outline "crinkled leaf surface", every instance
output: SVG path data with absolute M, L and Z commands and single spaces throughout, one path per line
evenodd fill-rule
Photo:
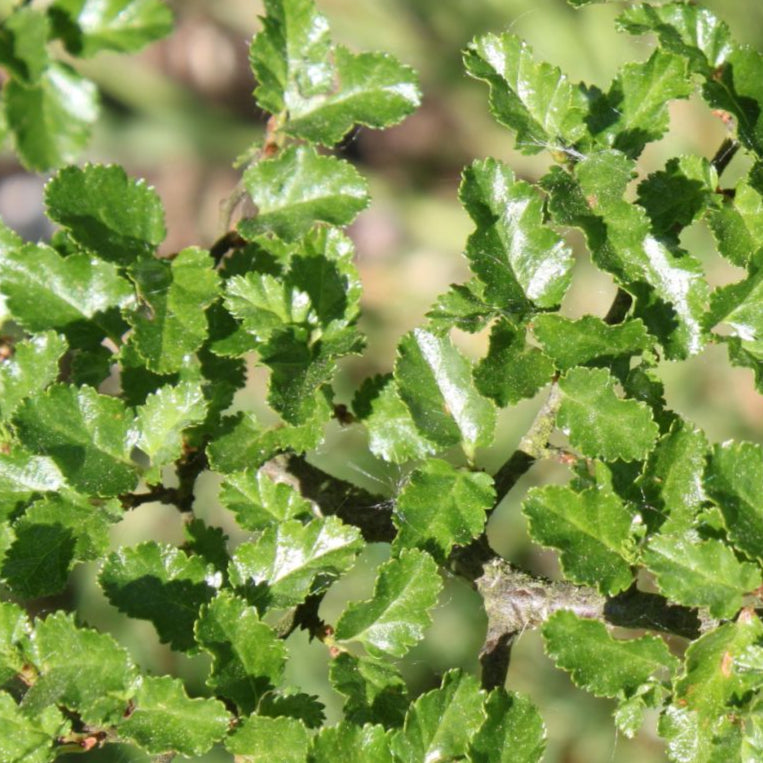
M 483 707 L 484 696 L 480 689 L 477 679 L 458 670 L 450 670 L 443 678 L 441 687 L 421 695 L 411 706 L 406 717 L 404 728 L 393 737 L 392 748 L 396 759 L 410 763 L 431 759 L 436 760 L 458 759 L 466 754 L 470 741 L 481 727 L 486 717 Z
M 189 355 L 197 351 L 208 334 L 208 322 L 204 311 L 218 296 L 219 279 L 213 268 L 214 263 L 208 252 L 197 248 L 186 248 L 170 262 L 153 258 L 140 259 L 131 270 L 138 289 L 139 302 L 136 308 L 126 314 L 127 321 L 133 326 L 135 347 L 149 369 L 161 375 L 179 371 L 187 362 Z
M 558 549 L 562 567 L 567 577 L 576 583 L 597 586 L 603 594 L 613 594 L 628 587 L 633 577 L 629 564 L 632 554 L 632 516 L 615 493 L 596 487 L 579 492 L 565 486 L 551 485 L 530 490 L 521 508 L 528 520 L 530 535 L 541 545 Z
M 557 425 L 567 432 L 573 446 L 580 449 L 585 455 L 610 461 L 617 459 L 628 461 L 643 459 L 651 449 L 658 435 L 658 428 L 653 419 L 650 409 L 645 403 L 618 398 L 614 386 L 614 379 L 606 369 L 573 368 L 559 382 L 563 397 L 557 418 Z
M 672 673 L 677 668 L 677 662 L 662 639 L 649 635 L 634 639 L 619 640 L 612 637 L 604 624 L 598 621 L 581 618 L 572 612 L 562 610 L 551 615 L 543 626 L 543 636 L 547 653 L 559 667 L 569 672 L 575 684 L 597 696 L 613 697 L 631 694 L 651 679 L 654 674 L 666 670 Z
M 123 168 L 117 165 L 88 164 L 83 167 L 67 167 L 56 174 L 46 187 L 45 198 L 50 218 L 64 227 L 78 244 L 97 253 L 103 259 L 123 265 L 131 264 L 140 256 L 152 254 L 166 235 L 163 207 L 156 191 L 144 181 L 128 178 Z
M 470 745 L 470 759 L 476 763 L 535 763 L 541 760 L 546 744 L 546 730 L 542 719 L 536 707 L 525 697 L 500 688 L 492 691 L 485 703 L 487 718 Z
M 49 31 L 49 23 L 45 14 L 38 9 L 27 6 L 15 8 L 13 12 L 4 19 L 0 33 L 0 64 L 4 66 L 13 77 L 27 84 L 36 84 L 50 63 L 47 47 Z
M 0 686 L 4 685 L 14 676 L 21 671 L 25 663 L 25 657 L 22 651 L 22 647 L 32 629 L 26 613 L 17 605 L 11 602 L 0 602 Z
M 16 250 L 3 252 L 0 258 L 0 290 L 7 298 L 11 315 L 29 331 L 42 331 L 53 328 L 63 329 L 91 319 L 110 308 L 127 305 L 133 298 L 133 290 L 112 264 L 85 254 L 72 254 L 64 258 L 45 244 L 28 244 Z
M 11 763 L 48 763 L 55 758 L 56 754 L 52 749 L 55 740 L 69 732 L 70 724 L 56 707 L 52 706 L 47 707 L 38 714 L 34 714 L 18 706 L 10 694 L 0 691 L 0 726 L 3 730 L 0 740 L 0 758 Z
M 185 651 L 196 649 L 193 627 L 202 605 L 211 601 L 221 582 L 221 576 L 198 556 L 189 556 L 176 547 L 149 541 L 132 548 L 122 548 L 108 556 L 100 572 L 99 583 L 110 602 L 128 616 L 152 621 L 162 643 L 169 643 L 174 649 Z
M 56 32 L 61 36 L 69 52 L 79 57 L 89 57 L 103 50 L 130 52 L 139 50 L 148 43 L 165 36 L 171 32 L 173 27 L 173 18 L 169 7 L 160 0 L 79 0 L 55 0 L 49 12 L 53 20 Z
M 444 559 L 455 544 L 464 545 L 481 533 L 484 527 L 487 512 L 495 503 L 495 494 L 491 477 L 483 472 L 473 472 L 457 469 L 447 462 L 436 459 L 430 459 L 411 474 L 408 481 L 400 492 L 395 503 L 393 520 L 398 530 L 395 542 L 396 547 L 416 547 L 427 550 L 439 559 Z
M 468 455 L 472 455 L 476 447 L 488 445 L 492 440 L 495 423 L 495 406 L 475 389 L 469 362 L 447 337 L 437 336 L 420 328 L 404 336 L 399 345 L 395 371 L 400 396 L 408 407 L 419 431 L 428 439 L 443 447 L 461 443 Z
M 390 740 L 383 726 L 368 724 L 362 727 L 343 721 L 335 726 L 325 727 L 313 738 L 310 760 L 316 763 L 333 763 L 337 761 L 345 761 L 349 763 L 385 763 L 391 759 Z
M 706 606 L 714 617 L 730 618 L 741 608 L 744 595 L 757 589 L 761 584 L 761 574 L 756 566 L 739 560 L 732 550 L 722 541 L 712 538 L 700 541 L 679 533 L 678 535 L 660 535 L 652 538 L 644 554 L 644 563 L 655 574 L 658 586 L 672 601 L 689 606 Z
M 490 87 L 490 110 L 499 122 L 516 132 L 516 145 L 524 154 L 537 153 L 545 148 L 553 149 L 574 144 L 585 135 L 584 117 L 587 111 L 586 99 L 580 88 L 571 84 L 559 69 L 546 63 L 535 63 L 530 45 L 512 34 L 506 33 L 499 36 L 491 34 L 478 38 L 467 47 L 464 58 L 466 69 L 471 76 L 486 81 Z
M 415 549 L 407 549 L 380 567 L 375 584 L 373 597 L 367 601 L 348 605 L 336 625 L 335 638 L 339 641 L 360 641 L 372 655 L 388 654 L 400 658 L 416 643 L 423 638 L 424 631 L 431 622 L 430 611 L 435 604 L 442 585 L 435 562 L 429 554 Z
M 25 497 L 29 497 L 32 493 L 41 493 L 58 491 L 66 486 L 66 481 L 61 471 L 53 459 L 46 456 L 34 456 L 20 449 L 15 449 L 8 453 L 0 453 L 0 490 L 3 496 L 13 499 Z
M 516 178 L 510 167 L 494 158 L 475 162 L 465 170 L 459 192 L 459 198 L 477 227 L 468 240 L 466 253 L 472 269 L 485 284 L 485 297 L 488 303 L 501 309 L 528 308 L 532 304 L 542 307 L 553 307 L 559 304 L 570 283 L 573 260 L 572 253 L 562 238 L 544 224 L 542 197 L 534 187 Z
M 299 720 L 286 717 L 272 718 L 252 715 L 244 719 L 231 735 L 226 738 L 225 746 L 228 751 L 236 756 L 236 760 L 242 763 L 268 763 L 274 760 L 284 763 L 304 763 L 307 759 L 309 740 L 307 729 Z
M 32 85 L 26 85 L 14 79 L 10 80 L 3 90 L 8 127 L 13 135 L 16 149 L 23 163 L 30 169 L 42 172 L 74 161 L 85 146 L 98 113 L 98 95 L 96 86 L 63 64 L 53 63 L 44 70 L 38 82 Z
M 230 717 L 221 701 L 207 698 L 188 698 L 181 680 L 166 676 L 140 676 L 137 691 L 133 700 L 134 706 L 131 713 L 118 726 L 119 736 L 133 741 L 150 754 L 155 755 L 170 752 L 176 752 L 187 757 L 203 755 L 227 733 Z
M 445 333 L 454 326 L 469 333 L 476 333 L 485 327 L 491 318 L 500 312 L 499 308 L 486 304 L 485 299 L 485 284 L 476 277 L 463 284 L 451 284 L 449 291 L 439 296 L 433 306 L 427 314 L 430 326 L 438 333 Z
M 264 232 L 271 232 L 284 239 L 295 239 L 307 232 L 316 221 L 340 226 L 347 225 L 368 205 L 368 190 L 366 182 L 352 165 L 342 160 L 318 154 L 314 148 L 304 145 L 287 148 L 274 158 L 261 161 L 248 169 L 244 175 L 244 185 L 258 209 L 257 215 L 239 223 L 239 229 L 244 237 L 252 237 Z
M 223 696 L 233 701 L 242 713 L 250 713 L 254 711 L 263 695 L 277 685 L 282 675 L 287 657 L 286 645 L 267 624 L 261 622 L 256 609 L 227 591 L 222 591 L 207 605 L 203 607 L 195 628 L 196 641 L 213 657 L 212 669 L 207 683 L 217 696 Z
M 317 696 L 298 691 L 292 688 L 279 691 L 272 691 L 265 694 L 259 704 L 257 711 L 261 715 L 271 717 L 287 717 L 299 720 L 307 727 L 311 729 L 316 729 L 321 727 L 326 719 L 323 703 L 319 701 Z
M 348 569 L 353 563 L 363 544 L 360 533 L 356 528 L 343 524 L 337 517 L 314 519 L 305 526 L 294 519 L 266 529 L 257 540 L 240 545 L 233 556 L 229 571 L 231 581 L 234 586 L 266 586 L 265 602 L 275 608 L 292 606 L 301 603 L 309 593 L 323 590 L 330 581 Z
M 46 707 L 59 705 L 78 712 L 84 721 L 96 725 L 113 723 L 121 718 L 135 689 L 136 672 L 127 652 L 109 635 L 76 626 L 72 616 L 59 611 L 37 622 L 30 643 L 28 657 L 40 676 L 24 697 L 24 705 L 39 713 Z
M 132 417 L 120 399 L 99 394 L 92 388 L 58 384 L 51 387 L 43 394 L 25 401 L 19 408 L 14 419 L 21 443 L 31 451 L 51 458 L 58 466 L 71 486 L 91 495 L 117 495 L 133 490 L 137 481 L 136 468 L 129 456 L 134 443 L 131 435 Z

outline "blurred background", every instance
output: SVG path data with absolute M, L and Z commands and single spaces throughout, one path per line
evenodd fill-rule
M 318 0 L 337 40 L 356 50 L 387 50 L 418 70 L 424 95 L 422 108 L 400 126 L 383 132 L 359 130 L 340 147 L 370 180 L 374 202 L 352 227 L 365 294 L 364 330 L 369 340 L 365 357 L 345 362 L 337 387 L 339 399 L 348 402 L 358 382 L 370 374 L 390 370 L 398 337 L 419 323 L 436 296 L 468 275 L 462 250 L 472 226 L 456 197 L 462 167 L 478 157 L 493 156 L 509 162 L 519 176 L 533 182 L 551 163 L 545 155 L 527 157 L 515 152 L 513 136 L 493 122 L 487 110 L 487 86 L 464 76 L 460 51 L 477 34 L 510 30 L 528 40 L 539 58 L 560 66 L 571 78 L 605 87 L 623 62 L 648 58 L 653 41 L 616 34 L 612 23 L 621 3 L 571 10 L 564 0 Z M 251 96 L 254 84 L 247 60 L 248 40 L 258 28 L 259 0 L 175 0 L 177 28 L 173 36 L 132 57 L 102 54 L 78 68 L 101 87 L 103 112 L 85 160 L 122 163 L 131 175 L 143 177 L 156 187 L 166 208 L 168 233 L 164 253 L 192 244 L 210 245 L 219 235 L 220 204 L 240 178 L 232 162 L 262 134 L 263 120 Z M 618 736 L 611 721 L 612 704 L 580 692 L 544 657 L 539 635 L 526 632 L 515 646 L 508 687 L 528 694 L 540 709 L 549 728 L 548 763 L 647 763 L 666 759 L 651 717 L 633 741 Z M 751 372 L 730 368 L 723 348 L 711 348 L 690 361 L 660 367 L 669 405 L 705 429 L 713 442 L 735 437 L 758 441 L 763 430 L 763 399 L 754 390 Z M 402 668 L 414 694 L 437 685 L 442 671 L 458 666 L 477 671 L 476 659 L 486 623 L 476 594 L 458 580 L 448 580 L 428 638 L 404 659 Z M 205 658 L 180 656 L 159 644 L 149 623 L 129 622 L 107 604 L 94 584 L 95 568 L 86 565 L 75 571 L 75 591 L 82 620 L 111 632 L 146 670 L 184 676 L 191 693 L 204 693 Z M 543 465 L 531 471 L 495 513 L 489 528 L 493 547 L 509 559 L 543 575 L 557 575 L 555 556 L 530 547 L 518 505 L 529 485 L 568 479 L 563 467 Z M 697 99 L 671 105 L 671 134 L 646 150 L 640 166 L 644 174 L 662 167 L 668 156 L 692 152 L 711 158 L 725 136 L 724 126 Z M 336 427 L 313 460 L 333 472 L 389 497 L 404 475 L 383 467 L 367 453 L 361 434 Z M 44 178 L 27 174 L 7 151 L 0 156 L 0 216 L 28 240 L 50 235 L 40 208 Z M 287 682 L 321 698 L 330 724 L 341 716 L 341 698 L 328 686 L 326 649 L 297 633 L 288 639 L 292 657 Z M 578 254 L 574 284 L 563 306 L 564 315 L 605 314 L 615 290 L 610 278 L 593 269 L 577 237 L 569 237 Z M 152 503 L 138 509 L 115 529 L 113 542 L 130 545 L 149 539 L 182 542 L 181 520 L 173 508 Z M 351 575 L 332 589 L 321 612 L 328 622 L 337 617 L 345 601 L 369 596 L 375 569 L 385 558 L 384 548 L 370 546 Z M 478 458 L 488 470 L 496 469 L 512 450 L 543 400 L 543 394 L 502 414 L 497 444 Z M 734 0 L 707 0 L 706 5 L 727 21 L 740 41 L 763 48 L 763 4 Z M 704 263 L 713 286 L 734 281 L 738 275 L 716 256 L 704 227 L 692 226 L 682 237 L 683 244 Z M 198 490 L 198 515 L 225 528 L 234 544 L 244 537 L 216 502 L 217 484 L 208 476 Z M 265 375 L 252 367 L 249 384 L 237 400 L 236 406 L 260 411 Z M 89 753 L 89 760 L 140 761 L 148 759 L 123 747 Z M 459 335 L 456 341 L 475 358 L 486 348 L 486 337 Z M 737 157 L 724 178 L 727 185 L 745 169 L 745 157 Z M 231 759 L 221 750 L 199 759 L 211 762 Z M 15 2 L 0 0 L 0 19 Z

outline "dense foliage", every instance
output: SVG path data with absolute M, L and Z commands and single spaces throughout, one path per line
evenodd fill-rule
M 464 52 L 466 71 L 489 87 L 489 109 L 525 153 L 547 152 L 553 166 L 535 185 L 495 158 L 476 161 L 464 170 L 459 196 L 475 227 L 464 248 L 473 277 L 439 297 L 422 326 L 401 337 L 393 371 L 365 380 L 347 406 L 331 387 L 340 359 L 364 352 L 358 325 L 361 286 L 346 228 L 369 203 L 368 184 L 354 166 L 332 150 L 357 125 L 384 129 L 414 112 L 421 99 L 414 71 L 385 53 L 355 53 L 335 43 L 313 0 L 265 0 L 266 14 L 249 50 L 257 105 L 269 115 L 264 138 L 243 158 L 242 184 L 228 199 L 229 223 L 242 199 L 255 207 L 208 249 L 192 246 L 165 258 L 156 255 L 165 234 L 163 208 L 154 190 L 114 165 L 65 166 L 83 149 L 97 112 L 97 91 L 68 62 L 106 50 L 131 52 L 172 31 L 172 16 L 161 0 L 55 0 L 42 8 L 19 2 L 0 27 L 4 129 L 30 170 L 57 170 L 45 188 L 47 215 L 59 228 L 49 242 L 30 243 L 0 226 L 0 292 L 6 301 L 0 368 L 0 759 L 39 763 L 118 742 L 132 744 L 158 759 L 202 755 L 219 744 L 240 761 L 536 761 L 544 753 L 545 724 L 529 699 L 504 688 L 512 641 L 528 628 L 541 628 L 547 654 L 581 689 L 616 701 L 615 725 L 628 737 L 652 710 L 671 761 L 754 761 L 763 758 L 763 625 L 756 611 L 763 579 L 763 449 L 748 441 L 711 445 L 702 430 L 667 407 L 655 368 L 661 357 L 681 362 L 713 342 L 727 345 L 730 363 L 752 369 L 763 392 L 763 55 L 734 41 L 724 23 L 693 3 L 628 4 L 617 19 L 619 30 L 658 41 L 647 61 L 625 64 L 607 90 L 571 82 L 510 32 L 479 37 Z M 112 636 L 89 627 L 72 611 L 39 612 L 38 601 L 63 591 L 76 564 L 98 561 L 100 587 L 115 609 L 153 625 L 161 641 L 181 653 L 211 657 L 206 696 L 190 698 L 180 677 L 148 675 Z M 424 637 L 446 575 L 466 579 L 481 595 L 488 621 L 479 677 L 455 668 L 433 690 L 411 697 L 398 661 Z M 484 529 L 491 513 L 534 462 L 559 461 L 571 469 L 568 484 L 532 488 L 522 505 L 532 541 L 557 551 L 565 581 L 533 578 L 492 551 Z M 394 496 L 376 495 L 329 475 L 309 461 L 331 420 L 366 431 L 369 451 L 406 475 Z M 728 127 L 728 136 L 712 159 L 682 154 L 645 178 L 638 173 L 639 155 L 669 130 L 668 103 L 697 93 Z M 345 700 L 343 721 L 330 727 L 316 698 L 285 681 L 291 635 L 300 628 L 324 644 L 331 658 L 330 683 Z M 574 259 L 566 233 L 582 230 L 594 266 L 611 275 L 619 289 L 608 314 L 570 319 L 558 311 L 571 282 Z M 173 505 L 188 519 L 182 547 L 151 541 L 109 552 L 109 534 L 130 510 L 156 500 Z M 349 602 L 333 622 L 324 621 L 323 596 L 350 569 L 367 544 L 387 544 L 390 557 L 378 567 L 371 598 Z M 494 441 L 498 411 L 540 393 L 546 400 L 517 448 L 491 477 L 481 465 L 480 452 Z M 711 289 L 699 260 L 682 246 L 681 233 L 700 220 L 711 230 L 719 254 L 739 269 L 737 282 Z M 249 537 L 236 545 L 195 514 L 195 484 L 210 470 L 220 479 L 219 500 Z M 235 392 L 246 384 L 245 357 L 269 370 L 267 402 L 279 421 L 269 425 L 247 410 L 230 412 Z M 474 363 L 454 343 L 454 330 L 490 333 L 486 356 Z M 735 155 L 747 163 L 736 184 L 725 186 L 720 179 Z

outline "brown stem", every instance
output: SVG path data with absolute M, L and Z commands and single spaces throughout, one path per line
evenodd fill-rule
M 720 176 L 728 166 L 736 154 L 740 147 L 739 143 L 736 139 L 728 137 L 724 140 L 711 161 L 711 165 L 715 168 L 716 172 Z

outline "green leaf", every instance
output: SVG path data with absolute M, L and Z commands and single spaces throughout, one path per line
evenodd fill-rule
M 173 18 L 170 9 L 160 0 L 72 0 L 56 0 L 49 11 L 56 32 L 63 40 L 68 52 L 80 57 L 89 57 L 103 50 L 130 52 L 139 50 L 148 43 L 166 36 L 173 29 Z
M 484 530 L 486 514 L 494 505 L 496 496 L 491 477 L 483 472 L 471 472 L 457 469 L 443 460 L 431 459 L 412 473 L 395 501 L 393 521 L 398 529 L 395 548 L 416 547 L 429 551 L 436 559 L 444 560 L 454 545 L 466 545 Z
M 529 309 L 531 304 L 546 308 L 558 306 L 570 285 L 573 256 L 563 239 L 544 223 L 543 200 L 536 188 L 516 178 L 509 166 L 493 158 L 476 161 L 465 170 L 459 192 L 461 202 L 477 226 L 467 243 L 467 255 L 472 269 L 485 285 L 485 300 L 499 309 Z
M 304 145 L 287 148 L 274 158 L 261 161 L 248 169 L 244 175 L 244 185 L 258 209 L 257 216 L 240 222 L 239 229 L 242 235 L 249 238 L 265 232 L 271 232 L 282 238 L 292 240 L 306 233 L 316 221 L 341 226 L 347 225 L 367 206 L 369 198 L 367 184 L 354 167 L 346 162 L 332 157 L 319 155 L 312 147 Z
M 353 401 L 353 408 L 357 417 L 361 419 L 368 432 L 369 448 L 373 454 L 386 461 L 399 464 L 424 458 L 435 452 L 436 446 L 420 433 L 410 411 L 401 398 L 396 383 L 391 375 L 373 377 L 365 381 L 358 390 Z
M 153 254 L 166 235 L 163 207 L 156 191 L 144 181 L 128 178 L 122 166 L 89 164 L 82 167 L 68 167 L 58 172 L 46 186 L 45 198 L 50 218 L 61 225 L 78 244 L 97 253 L 103 259 L 122 265 L 131 264 L 141 256 Z
M 283 673 L 287 655 L 286 646 L 270 627 L 261 621 L 256 609 L 247 605 L 245 601 L 226 591 L 221 591 L 209 604 L 203 607 L 195 628 L 196 641 L 213 657 L 212 669 L 206 684 L 219 696 L 225 697 L 233 701 L 242 713 L 250 713 L 254 711 L 263 695 L 278 684 Z
M 629 565 L 632 555 L 632 533 L 633 517 L 615 493 L 596 487 L 578 493 L 566 486 L 549 485 L 542 488 L 532 488 L 526 498 L 521 509 L 527 518 L 531 537 L 542 545 L 559 550 L 561 564 L 566 576 L 576 583 L 597 586 L 601 593 L 611 595 L 628 587 L 634 579 Z
M 17 411 L 15 421 L 20 442 L 31 451 L 48 456 L 57 464 L 71 486 L 85 493 L 104 496 L 117 495 L 133 490 L 137 481 L 136 468 L 129 458 L 133 443 L 130 434 L 132 419 L 121 400 L 113 397 L 99 394 L 92 388 L 58 384 L 50 387 L 44 394 L 25 401 Z
M 614 379 L 606 369 L 572 368 L 558 383 L 564 396 L 557 416 L 557 425 L 568 433 L 572 445 L 588 456 L 609 461 L 620 459 L 624 461 L 641 460 L 649 453 L 659 433 L 647 404 L 638 401 L 619 399 L 615 391 Z
M 127 652 L 109 635 L 76 626 L 72 616 L 60 611 L 36 622 L 34 636 L 30 639 L 28 657 L 38 674 L 38 678 L 25 695 L 24 705 L 34 712 L 41 712 L 47 707 L 58 705 L 77 712 L 84 722 L 97 726 L 114 724 L 122 717 L 129 701 L 134 694 L 137 675 Z
M 35 8 L 27 7 L 16 7 L 0 26 L 0 64 L 6 68 L 12 77 L 22 81 L 26 84 L 32 85 L 38 82 L 50 63 L 47 48 L 47 42 L 49 31 L 49 24 L 46 15 Z
M 257 471 L 247 470 L 230 474 L 224 478 L 220 492 L 220 501 L 224 506 L 235 514 L 238 523 L 242 528 L 255 531 L 291 519 L 304 519 L 313 516 L 312 505 L 289 483 L 273 480 L 264 468 Z
M 260 715 L 271 717 L 290 717 L 301 721 L 307 727 L 313 729 L 320 728 L 325 720 L 324 706 L 315 695 L 311 695 L 291 689 L 287 689 L 280 692 L 269 692 L 263 696 L 257 710 Z
M 391 760 L 390 739 L 381 725 L 366 725 L 362 727 L 343 721 L 335 726 L 323 728 L 313 739 L 310 760 L 316 763 L 334 763 L 338 761 L 349 763 L 386 763 Z
M 474 375 L 475 382 L 480 393 L 495 401 L 498 406 L 503 407 L 514 404 L 523 399 L 532 397 L 551 380 L 555 370 L 554 363 L 549 357 L 537 348 L 527 345 L 525 329 L 514 326 L 506 320 L 499 320 L 492 326 L 488 353 L 476 367 Z
M 477 392 L 473 383 L 470 363 L 447 337 L 440 337 L 421 329 L 417 329 L 403 337 L 399 345 L 395 371 L 400 396 L 408 407 L 419 431 L 428 439 L 442 447 L 461 444 L 470 458 L 477 446 L 487 446 L 492 440 L 496 416 L 493 404 Z
M 0 453 L 0 494 L 7 499 L 27 498 L 33 493 L 57 492 L 66 486 L 66 480 L 53 459 L 45 456 L 34 456 L 19 449 L 15 449 L 8 453 Z
M 406 717 L 404 729 L 393 737 L 392 748 L 396 759 L 408 763 L 430 760 L 452 760 L 466 755 L 471 740 L 481 727 L 486 717 L 483 707 L 484 695 L 480 690 L 477 679 L 458 670 L 450 670 L 443 677 L 441 688 L 423 694 L 412 704 Z
M 347 652 L 340 652 L 331 662 L 329 670 L 330 682 L 335 690 L 346 698 L 343 710 L 346 719 L 359 725 L 367 723 L 380 723 L 386 727 L 396 727 L 402 725 L 409 702 L 405 682 L 397 669 L 388 661 L 353 656 Z
M 644 554 L 644 563 L 654 574 L 663 593 L 675 602 L 689 606 L 706 606 L 714 617 L 729 618 L 736 614 L 742 606 L 745 594 L 753 591 L 761 585 L 761 574 L 755 565 L 738 560 L 731 548 L 716 538 L 699 541 L 683 534 L 675 535 L 660 535 L 652 537 Z
M 606 95 L 594 101 L 591 116 L 588 121 L 592 133 L 596 140 L 621 152 L 630 158 L 638 158 L 647 143 L 659 140 L 667 130 L 669 123 L 668 105 L 671 100 L 688 97 L 694 89 L 688 73 L 686 60 L 680 56 L 659 49 L 654 51 L 646 62 L 629 63 L 622 67 Z
M 204 310 L 218 297 L 219 279 L 213 268 L 214 262 L 207 251 L 192 247 L 182 250 L 171 262 L 152 258 L 138 260 L 132 271 L 138 290 L 139 303 L 136 309 L 125 314 L 127 319 L 134 329 L 133 341 L 138 352 L 150 370 L 160 374 L 176 373 L 186 364 L 188 357 L 199 349 L 208 335 L 207 319 Z
M 39 81 L 32 85 L 26 85 L 13 78 L 4 87 L 5 111 L 9 128 L 14 136 L 15 146 L 20 158 L 27 168 L 42 172 L 74 161 L 85 146 L 98 113 L 98 93 L 94 84 L 83 78 L 64 64 L 52 63 L 44 71 Z
M 464 284 L 452 284 L 448 292 L 439 296 L 434 305 L 427 314 L 431 328 L 437 333 L 446 333 L 454 327 L 472 334 L 482 330 L 492 318 L 501 311 L 497 308 L 486 304 L 485 299 L 485 284 L 476 277 Z M 509 312 L 506 308 L 503 312 Z
M 387 654 L 397 657 L 403 656 L 412 646 L 423 638 L 424 632 L 431 622 L 429 611 L 433 608 L 442 585 L 435 562 L 427 553 L 414 549 L 404 549 L 397 558 L 393 558 L 379 568 L 372 598 L 364 602 L 349 604 L 337 622 L 335 634 L 336 641 L 360 641 L 372 656 Z
M 0 364 L 0 421 L 8 422 L 20 403 L 25 399 L 39 393 L 56 380 L 59 373 L 59 362 L 67 349 L 66 341 L 54 332 L 49 331 L 33 336 L 14 344 L 13 356 Z
M 542 719 L 536 707 L 525 697 L 500 688 L 492 691 L 485 703 L 487 718 L 483 725 L 473 739 L 470 748 L 470 759 L 476 763 L 535 763 L 541 760 L 546 744 L 546 730 Z
M 206 412 L 206 406 L 200 385 L 190 382 L 182 382 L 176 386 L 167 385 L 159 388 L 156 392 L 148 396 L 145 403 L 137 409 L 134 430 L 136 435 L 135 443 L 151 460 L 151 468 L 150 472 L 152 481 L 159 481 L 161 467 L 172 462 L 181 456 L 183 444 L 183 433 L 185 429 L 204 420 Z
M 624 10 L 616 22 L 620 28 L 634 34 L 656 33 L 662 47 L 687 58 L 693 70 L 703 74 L 722 66 L 734 47 L 728 26 L 723 22 L 718 20 L 708 9 L 679 2 L 671 2 L 661 6 L 646 4 L 638 4 Z
M 709 463 L 705 479 L 705 488 L 712 499 L 718 504 L 724 517 L 729 536 L 735 546 L 756 559 L 763 560 L 763 509 L 760 499 L 763 489 L 763 450 L 758 444 L 729 442 L 716 446 Z
M 16 250 L 0 254 L 0 289 L 6 297 L 13 318 L 30 331 L 43 331 L 53 328 L 74 330 L 78 324 L 92 319 L 98 314 L 115 307 L 126 306 L 133 298 L 133 291 L 128 282 L 120 276 L 113 265 L 86 254 L 72 254 L 65 258 L 44 244 L 28 244 Z
M 0 686 L 4 685 L 11 679 L 22 671 L 26 661 L 22 649 L 26 642 L 32 629 L 28 618 L 24 610 L 13 602 L 0 602 Z
M 150 754 L 157 755 L 162 753 L 175 752 L 189 757 L 202 755 L 226 735 L 230 719 L 222 703 L 214 699 L 202 698 L 189 699 L 180 680 L 165 676 L 158 677 L 142 676 L 138 680 L 137 691 L 133 700 L 134 706 L 130 715 L 117 726 L 119 735 L 134 742 Z
M 193 633 L 193 628 L 201 606 L 210 602 L 221 582 L 221 575 L 197 556 L 188 556 L 176 547 L 149 541 L 132 548 L 122 548 L 108 556 L 99 574 L 99 583 L 110 602 L 130 617 L 152 621 L 162 643 L 169 643 L 174 650 L 191 651 L 197 648 Z
M 533 154 L 547 148 L 553 151 L 574 144 L 585 135 L 584 117 L 587 112 L 586 100 L 581 88 L 572 85 L 559 69 L 547 63 L 535 63 L 530 46 L 515 35 L 505 33 L 499 36 L 490 34 L 476 39 L 466 49 L 464 61 L 467 72 L 472 76 L 488 83 L 490 87 L 490 110 L 497 121 L 516 132 L 516 145 L 522 153 Z
M 272 718 L 253 715 L 243 720 L 225 742 L 225 747 L 241 763 L 268 763 L 276 759 L 281 763 L 305 763 L 307 759 L 309 741 L 308 732 L 302 723 L 296 719 L 283 717 Z
M 256 541 L 244 543 L 237 548 L 233 556 L 229 571 L 231 582 L 234 586 L 264 586 L 266 605 L 276 608 L 288 607 L 299 604 L 310 594 L 325 590 L 334 579 L 351 567 L 363 544 L 360 533 L 356 528 L 344 525 L 337 517 L 314 519 L 305 526 L 294 519 L 266 528 Z
M 569 672 L 574 683 L 595 695 L 605 697 L 629 696 L 644 684 L 650 681 L 655 673 L 666 671 L 670 673 L 676 670 L 677 662 L 662 639 L 648 635 L 633 639 L 621 640 L 612 638 L 603 622 L 581 618 L 570 611 L 561 610 L 554 613 L 547 620 L 542 629 L 546 652 L 560 668 Z
M 3 729 L 3 733 L 0 737 L 0 759 L 12 763 L 48 763 L 57 757 L 57 753 L 52 750 L 55 741 L 66 734 L 70 728 L 70 724 L 55 706 L 46 707 L 37 716 L 18 706 L 10 695 L 0 691 L 0 725 Z
M 209 526 L 202 519 L 194 518 L 184 524 L 184 532 L 186 541 L 181 548 L 189 554 L 198 556 L 211 565 L 224 576 L 227 570 L 229 559 L 227 548 L 228 537 L 220 527 Z

